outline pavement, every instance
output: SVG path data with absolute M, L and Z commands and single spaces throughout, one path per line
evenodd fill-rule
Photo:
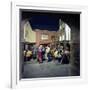
M 57 62 L 52 61 L 50 62 L 46 62 L 45 60 L 45 62 L 38 64 L 40 63 L 32 63 L 32 64 L 28 62 L 24 64 L 24 70 L 22 74 L 22 78 L 35 78 L 50 77 L 61 77 L 68 76 L 72 76 L 71 69 L 71 65 L 69 64 L 60 64 Z

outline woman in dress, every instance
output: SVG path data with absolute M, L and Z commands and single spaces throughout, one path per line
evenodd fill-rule
M 42 63 L 42 45 L 40 45 L 38 49 L 38 59 L 39 63 Z

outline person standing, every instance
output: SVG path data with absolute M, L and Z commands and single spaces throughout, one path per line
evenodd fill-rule
M 31 50 L 27 50 L 26 53 L 26 61 L 30 61 L 32 57 L 32 51 Z
M 37 57 L 37 46 L 35 44 L 33 47 L 33 59 L 36 59 Z
M 38 59 L 39 63 L 42 63 L 42 45 L 40 45 L 38 49 Z
M 62 63 L 61 62 L 62 57 L 61 52 L 58 51 L 58 63 Z
M 48 55 L 50 51 L 50 47 L 48 45 L 46 48 L 45 55 L 45 59 L 48 60 Z
M 42 49 L 42 59 L 44 62 L 45 58 L 45 46 L 43 46 Z
M 55 62 L 57 59 L 58 61 L 58 50 L 56 49 L 54 53 Z

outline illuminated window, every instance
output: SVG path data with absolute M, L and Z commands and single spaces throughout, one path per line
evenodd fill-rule
M 62 41 L 65 40 L 65 36 L 63 34 L 62 37 Z
M 42 34 L 41 37 L 42 40 L 47 40 L 48 39 L 48 35 L 46 34 Z
M 62 41 L 61 35 L 59 38 L 59 41 Z
M 65 28 L 66 40 L 71 40 L 71 31 L 70 27 L 66 24 L 65 23 Z

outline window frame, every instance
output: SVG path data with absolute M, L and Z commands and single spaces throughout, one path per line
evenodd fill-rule
M 51 4 L 47 4 L 41 3 L 38 5 L 36 3 L 20 2 L 12 2 L 11 5 L 11 39 L 12 37 L 11 42 L 11 87 L 14 88 L 32 87 L 45 86 L 47 86 L 47 84 L 52 85 L 54 85 L 56 82 L 60 84 L 59 85 L 76 84 L 84 83 L 87 82 L 87 61 L 85 61 L 86 54 L 85 56 L 84 53 L 85 49 L 86 51 L 85 44 L 85 40 L 87 36 L 87 29 L 86 31 L 87 25 L 87 8 L 86 6 L 70 5 Z M 81 12 L 80 17 L 80 44 L 81 42 L 80 47 L 81 47 L 80 52 L 81 52 L 80 55 L 81 58 L 79 58 L 83 61 L 80 62 L 81 70 L 80 69 L 81 76 L 77 77 L 79 76 L 65 77 L 60 77 L 44 78 L 28 79 L 20 79 L 22 80 L 18 79 L 21 77 L 19 77 L 20 73 L 19 68 L 20 63 L 19 62 L 19 47 L 20 49 L 19 42 L 19 30 L 20 24 L 19 19 L 20 21 L 19 12 L 20 9 L 30 9 L 35 10 L 33 9 L 38 10 L 47 10 L 67 12 Z

